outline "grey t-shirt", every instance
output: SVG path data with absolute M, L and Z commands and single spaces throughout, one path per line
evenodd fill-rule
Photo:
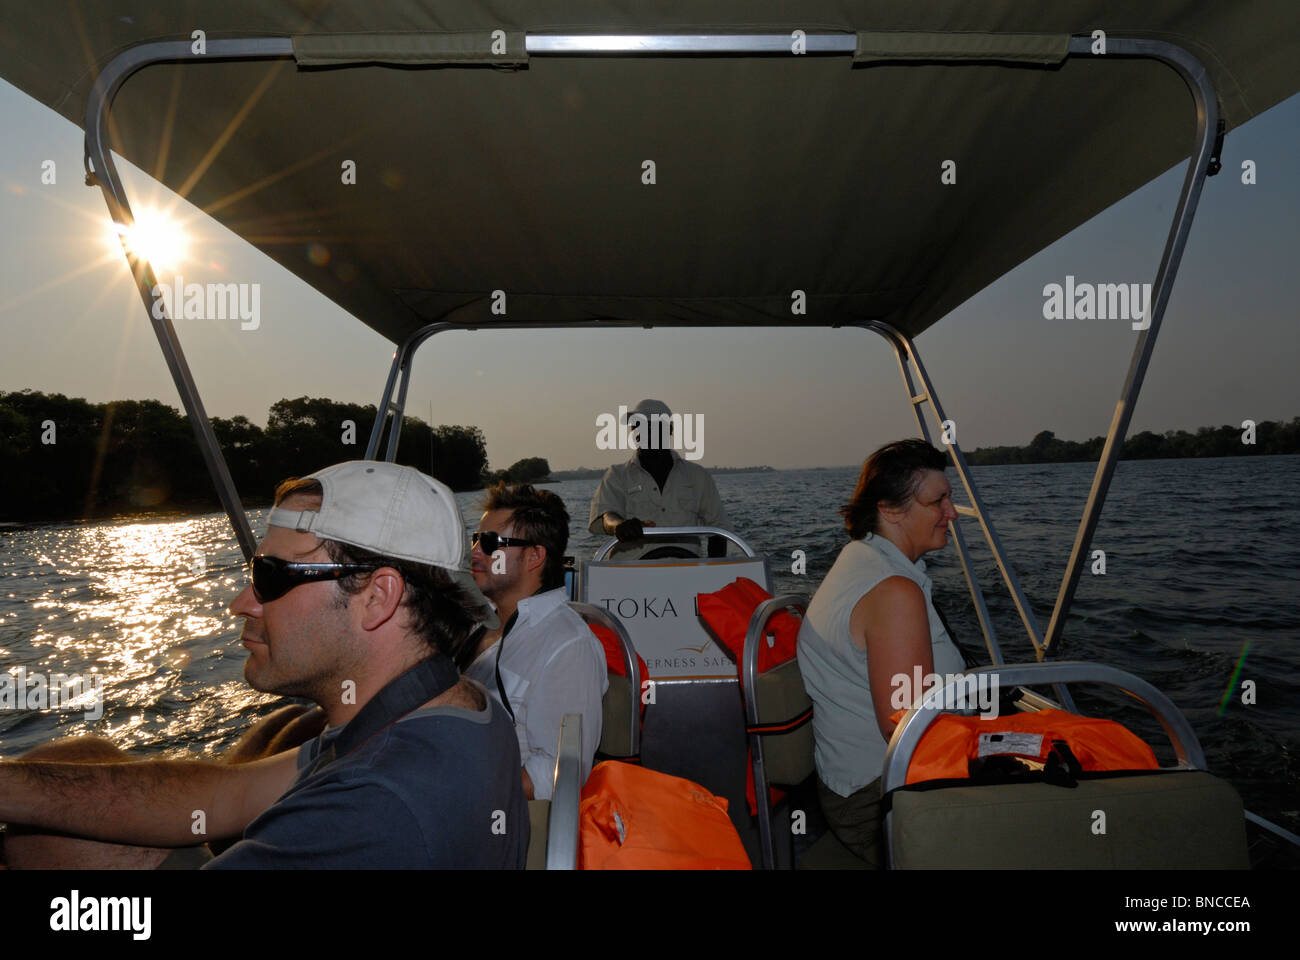
M 323 748 L 345 728 L 334 728 L 299 748 L 299 777 L 288 791 L 246 828 L 244 838 L 204 868 L 523 868 L 529 840 L 529 816 L 521 782 L 519 752 L 513 727 L 503 710 L 489 697 L 483 712 L 445 706 L 417 709 L 311 776 L 305 776 Z

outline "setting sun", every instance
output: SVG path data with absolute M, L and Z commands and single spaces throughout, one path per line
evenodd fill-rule
M 188 253 L 188 238 L 182 225 L 163 211 L 146 207 L 137 211 L 134 226 L 124 229 L 114 223 L 111 228 L 115 238 L 118 233 L 122 234 L 122 242 L 126 249 L 135 256 L 146 260 L 156 268 L 174 269 L 183 263 Z

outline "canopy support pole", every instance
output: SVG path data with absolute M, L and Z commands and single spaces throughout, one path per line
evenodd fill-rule
M 246 559 L 253 557 L 257 544 L 222 451 L 216 439 L 173 324 L 161 300 L 152 295 L 158 284 L 151 263 L 133 255 L 125 240 L 134 222 L 128 198 L 108 147 L 107 124 L 111 104 L 123 82 L 138 69 L 154 62 L 171 61 L 292 56 L 292 43 L 286 37 L 245 40 L 210 40 L 205 55 L 194 54 L 190 41 L 171 41 L 142 44 L 128 49 L 112 60 L 98 76 L 88 98 L 85 125 L 85 152 L 88 185 L 99 185 L 122 242 L 130 269 L 219 498 Z
M 955 437 L 944 441 L 972 506 L 957 508 L 959 514 L 977 519 L 1039 660 L 1044 657 L 1041 628 L 1009 561 L 978 491 Z M 920 408 L 923 403 L 929 403 L 942 432 L 947 419 L 933 384 L 911 339 L 893 327 L 880 322 L 869 322 L 863 327 L 878 333 L 893 345 L 912 407 L 924 438 L 933 445 L 931 434 Z M 994 666 L 1004 662 L 987 608 L 958 524 L 952 524 L 954 540 Z M 1058 702 L 1071 712 L 1078 712 L 1066 686 L 1057 684 L 1054 689 Z M 914 364 L 924 392 L 917 392 L 908 367 L 909 361 Z
M 1195 144 L 1156 276 L 1149 311 L 1149 326 L 1141 331 L 1101 455 L 1045 637 L 1043 657 L 1052 657 L 1058 650 L 1065 623 L 1117 463 L 1169 299 L 1207 172 L 1218 161 L 1215 140 L 1219 116 L 1217 97 L 1204 66 L 1182 48 L 1160 41 L 1149 40 L 1108 39 L 1105 56 L 1154 58 L 1172 67 L 1184 79 L 1194 100 L 1196 112 L 1196 135 Z M 1079 56 L 1090 55 L 1089 38 L 1071 38 L 1070 53 Z
M 921 403 L 930 402 L 942 432 L 945 417 L 914 347 L 906 337 L 894 328 L 884 323 L 870 322 L 861 327 L 878 334 L 893 346 L 906 391 L 921 434 L 928 444 L 935 445 L 929 426 L 921 410 Z M 1013 571 L 1001 553 L 1001 546 L 984 511 L 955 440 L 951 443 L 945 442 L 974 508 L 959 508 L 959 514 L 978 519 L 1015 600 L 1030 639 L 1037 652 L 1040 635 L 1038 625 L 1021 593 Z M 959 522 L 950 526 L 966 581 L 968 585 L 992 665 L 1005 662 L 993 624 Z M 918 395 L 909 366 L 909 356 L 913 357 L 918 372 L 926 385 L 926 391 Z

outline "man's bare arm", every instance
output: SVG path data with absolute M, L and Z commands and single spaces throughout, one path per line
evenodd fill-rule
M 160 846 L 186 846 L 213 839 L 238 836 L 250 821 L 276 801 L 292 783 L 296 772 L 296 751 L 290 750 L 262 760 L 241 764 L 194 761 L 151 760 L 126 763 L 59 763 L 21 760 L 0 762 L 0 821 L 17 823 L 112 842 Z M 205 832 L 196 832 L 196 824 L 201 824 Z

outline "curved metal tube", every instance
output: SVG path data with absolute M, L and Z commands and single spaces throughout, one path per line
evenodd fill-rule
M 579 841 L 579 808 L 582 785 L 581 770 L 582 741 L 581 736 L 582 720 L 580 714 L 566 714 L 562 720 L 559 737 L 555 775 L 549 818 L 546 857 L 546 870 L 572 870 L 577 868 Z
M 579 614 L 588 624 L 594 621 L 613 631 L 619 639 L 621 647 L 626 675 L 631 683 L 634 699 L 641 696 L 643 679 L 640 674 L 640 664 L 629 634 L 619 619 L 608 610 L 589 603 L 577 601 L 568 601 L 569 607 Z M 634 703 L 631 712 L 629 738 L 632 756 L 640 755 L 641 725 L 640 703 Z
M 193 54 L 190 40 L 145 43 L 128 48 L 109 62 L 97 77 L 88 96 L 85 120 L 85 159 L 88 185 L 98 185 L 121 236 L 135 224 L 129 201 L 108 145 L 107 122 L 112 103 L 124 80 L 142 67 L 160 62 L 254 58 L 280 58 L 292 55 L 292 42 L 287 38 L 263 38 L 248 40 L 210 40 L 205 55 Z M 151 264 L 133 256 L 124 246 L 128 264 L 221 503 L 231 523 L 245 559 L 251 558 L 256 548 L 256 542 L 226 462 L 218 444 L 172 322 L 162 303 L 155 304 L 152 291 L 158 285 Z
M 1154 282 L 1148 327 L 1140 332 L 1122 392 L 1117 404 L 1044 639 L 1043 658 L 1052 656 L 1058 648 L 1065 622 L 1119 456 L 1154 347 L 1209 167 L 1213 161 L 1217 164 L 1216 138 L 1219 116 L 1217 96 L 1204 66 L 1184 49 L 1162 41 L 1115 38 L 1106 40 L 1107 56 L 1153 58 L 1171 66 L 1185 82 L 1193 98 L 1196 114 L 1195 144 Z M 1087 56 L 1090 46 L 1089 37 L 1071 38 L 1070 53 Z
M 784 609 L 794 607 L 802 617 L 811 601 L 806 594 L 787 593 L 772 597 L 759 605 L 751 616 L 747 631 L 743 649 L 741 668 L 744 681 L 746 720 L 750 726 L 760 723 L 756 693 L 758 676 L 757 661 L 761 641 L 768 622 L 774 615 Z
M 766 626 L 771 617 L 782 610 L 793 607 L 803 616 L 811 600 L 804 594 L 782 594 L 765 601 L 756 608 L 748 624 L 740 668 L 744 679 L 742 687 L 747 725 L 752 727 L 760 723 L 757 693 L 757 659 Z M 768 804 L 767 780 L 761 735 L 751 732 L 748 736 L 754 784 L 760 843 L 760 851 L 764 869 L 775 869 L 774 841 L 770 808 Z
M 1149 327 L 1140 336 L 1122 396 L 1115 413 L 1044 642 L 1043 656 L 1054 652 L 1105 497 L 1170 294 L 1206 173 L 1217 158 L 1212 132 L 1218 129 L 1218 102 L 1204 66 L 1186 50 L 1162 40 L 1108 38 L 1106 56 L 1152 58 L 1172 66 L 1187 83 L 1196 105 L 1197 148 L 1190 164 L 1157 275 Z M 195 54 L 188 40 L 143 43 L 124 50 L 98 75 L 88 98 L 85 127 L 88 182 L 100 184 L 113 219 L 124 229 L 133 223 L 129 202 L 105 141 L 108 116 L 113 98 L 126 77 L 150 63 L 293 57 L 293 41 L 287 36 L 208 40 L 204 55 Z M 220 498 L 246 557 L 254 551 L 252 532 L 169 318 L 153 319 L 151 291 L 156 284 L 151 267 L 128 256 L 128 262 Z M 569 56 L 582 53 L 675 55 L 726 52 L 757 54 L 783 52 L 790 40 L 786 34 L 590 35 L 553 33 L 525 38 L 529 54 Z M 395 457 L 409 380 L 411 354 L 424 339 L 443 329 L 475 329 L 472 325 L 436 323 L 417 331 L 397 350 L 365 455 L 375 458 L 384 422 L 391 412 L 395 419 L 386 452 L 389 461 Z M 822 54 L 854 52 L 855 36 L 840 31 L 810 34 L 808 50 Z M 1069 40 L 1070 56 L 1091 56 L 1091 37 L 1077 36 Z M 629 322 L 589 321 L 528 326 L 640 326 Z M 404 376 L 397 401 L 391 398 L 399 368 Z M 1036 623 L 1022 611 L 1031 639 L 1037 640 Z
M 1166 695 L 1141 678 L 1112 666 L 1078 661 L 1051 661 L 1028 664 L 991 666 L 969 671 L 967 675 L 990 675 L 996 678 L 998 688 L 1050 684 L 1097 683 L 1115 687 L 1137 700 L 1155 716 L 1169 738 L 1178 760 L 1177 769 L 1206 770 L 1205 756 L 1196 735 L 1187 719 Z M 944 712 L 972 714 L 975 708 L 960 711 L 941 708 L 942 704 L 955 702 L 956 688 L 963 683 L 959 677 L 929 691 L 921 701 L 910 709 L 896 728 L 887 749 L 882 776 L 882 794 L 904 785 L 912 756 L 929 726 Z
M 739 547 L 747 558 L 755 558 L 759 555 L 743 540 L 736 534 L 720 528 L 708 526 L 679 526 L 675 527 L 659 527 L 645 528 L 642 535 L 647 538 L 694 536 L 717 536 L 722 537 Z M 621 541 L 611 536 L 598 548 L 592 559 L 596 561 L 604 560 L 612 549 Z

